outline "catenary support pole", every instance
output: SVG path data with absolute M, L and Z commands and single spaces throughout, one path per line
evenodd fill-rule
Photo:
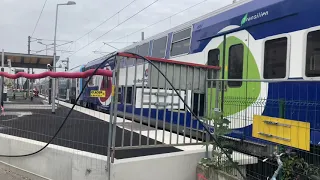
M 0 98 L 1 106 L 3 106 L 3 92 L 4 82 L 4 78 L 2 75 L 0 85 Z M 4 72 L 4 49 L 2 49 L 2 55 L 1 59 L 2 57 L 1 62 L 1 71 Z

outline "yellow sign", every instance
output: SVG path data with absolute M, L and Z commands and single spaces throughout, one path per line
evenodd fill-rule
M 112 89 L 112 96 L 114 96 L 115 92 L 115 86 L 113 84 Z
M 106 94 L 105 90 L 91 90 L 90 95 L 90 97 L 105 97 L 106 95 Z
M 254 115 L 253 122 L 253 128 L 252 133 L 253 137 L 254 137 L 281 144 L 305 150 L 310 152 L 310 123 L 306 122 L 292 120 L 288 119 L 276 118 L 266 116 L 262 116 Z

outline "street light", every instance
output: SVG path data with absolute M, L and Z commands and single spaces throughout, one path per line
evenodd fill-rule
M 58 13 L 58 9 L 60 5 L 73 5 L 77 4 L 73 1 L 68 1 L 67 3 L 61 4 L 57 4 L 56 11 L 55 27 L 54 36 L 54 53 L 53 64 L 54 68 L 56 65 L 56 39 L 57 27 Z M 52 91 L 53 89 L 52 94 L 52 112 L 54 115 L 55 111 L 55 102 L 56 86 L 56 81 L 54 77 L 52 80 L 52 88 L 53 86 Z M 53 72 L 55 72 L 55 68 L 54 69 L 53 67 Z

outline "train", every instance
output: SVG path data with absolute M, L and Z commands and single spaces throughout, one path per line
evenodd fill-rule
M 231 103 L 220 104 L 219 108 L 223 108 L 224 117 L 231 119 L 231 126 L 234 131 L 230 133 L 230 137 L 252 142 L 265 143 L 278 143 L 309 151 L 311 146 L 320 146 L 320 107 L 316 102 L 320 100 L 318 90 L 320 73 L 320 69 L 317 65 L 320 52 L 320 23 L 318 7 L 320 7 L 320 0 L 242 0 L 163 32 L 119 50 L 119 52 L 129 52 L 136 53 L 142 56 L 163 59 L 172 59 L 186 63 L 194 63 L 221 67 L 219 78 L 226 80 L 230 79 L 257 80 L 262 80 L 253 82 L 243 81 L 225 81 L 220 97 L 227 99 L 243 99 L 243 105 L 236 107 Z M 71 85 L 70 97 L 74 103 L 75 98 L 84 86 L 84 92 L 77 103 L 82 106 L 102 111 L 109 111 L 111 99 L 112 77 L 95 76 L 85 88 L 84 85 L 87 79 L 77 79 Z M 118 102 L 118 111 L 140 116 L 143 108 L 142 116 L 148 120 L 148 109 L 134 104 L 131 93 L 138 91 L 130 84 L 127 88 L 127 103 L 123 99 Z M 287 134 L 271 134 L 258 132 L 260 127 L 279 129 L 280 121 L 285 125 L 292 126 L 296 123 L 304 127 L 304 129 L 286 129 Z M 216 99 L 216 87 L 210 86 L 207 90 L 207 99 L 195 94 L 191 96 L 198 99 L 201 104 L 209 108 L 218 108 L 208 102 Z M 95 68 L 110 56 L 104 56 L 78 67 L 76 71 L 84 71 Z M 171 109 L 161 109 L 157 117 L 153 110 L 151 115 L 153 120 L 170 121 Z M 107 92 L 105 97 L 99 98 L 90 97 L 91 90 L 103 90 Z M 173 123 L 179 124 L 178 118 L 185 116 L 184 112 L 179 113 L 174 109 Z M 109 60 L 101 68 L 114 70 L 114 60 Z M 200 129 L 197 124 L 191 123 L 192 119 L 191 117 L 187 119 L 190 129 Z M 119 99 L 124 96 L 124 84 L 121 84 Z M 299 136 L 287 135 L 294 132 Z M 281 110 L 283 101 L 286 107 Z M 189 89 L 185 89 L 185 98 Z M 145 72 L 139 71 L 142 77 Z

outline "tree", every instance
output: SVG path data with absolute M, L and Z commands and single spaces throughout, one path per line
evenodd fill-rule
M 216 111 L 214 116 L 213 119 L 211 118 L 206 117 L 205 119 L 209 124 L 209 122 L 213 122 L 213 126 L 214 130 L 213 136 L 221 147 L 220 147 L 216 144 L 211 142 L 207 142 L 209 143 L 208 146 L 213 145 L 212 152 L 211 151 L 212 157 L 210 158 L 205 158 L 201 160 L 201 163 L 208 166 L 212 166 L 214 168 L 219 170 L 223 170 L 228 172 L 232 171 L 234 162 L 229 160 L 226 156 L 225 151 L 230 156 L 231 156 L 233 152 L 231 148 L 232 148 L 230 144 L 224 140 L 223 136 L 228 134 L 232 132 L 232 131 L 233 130 L 229 129 L 229 124 L 231 123 L 228 119 L 224 118 L 223 117 L 223 113 L 221 112 Z M 224 152 L 222 151 L 223 148 Z

